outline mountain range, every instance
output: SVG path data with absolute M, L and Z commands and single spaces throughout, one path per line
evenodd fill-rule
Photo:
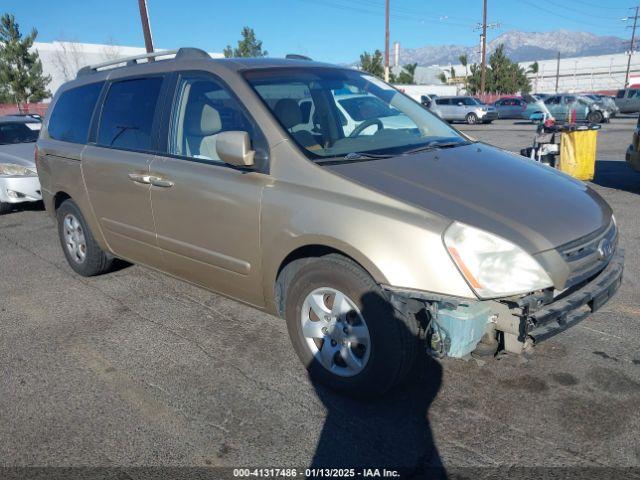
M 624 39 L 613 36 L 600 36 L 586 32 L 575 32 L 564 30 L 545 32 L 526 32 L 513 30 L 504 33 L 490 41 L 487 45 L 488 54 L 494 51 L 499 45 L 503 43 L 507 56 L 513 61 L 518 62 L 542 60 L 556 58 L 558 50 L 563 57 L 576 57 L 620 53 L 626 50 Z M 455 64 L 459 63 L 458 57 L 463 54 L 467 55 L 470 64 L 479 61 L 479 46 L 447 45 L 442 45 L 400 50 L 400 65 L 411 63 L 417 63 L 422 66 Z

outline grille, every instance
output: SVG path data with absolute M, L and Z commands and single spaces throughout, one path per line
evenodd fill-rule
M 591 277 L 596 274 L 606 266 L 617 248 L 618 234 L 615 223 L 612 221 L 606 229 L 597 231 L 591 234 L 558 248 L 560 253 L 569 266 L 570 272 L 566 283 L 565 288 L 570 288 Z

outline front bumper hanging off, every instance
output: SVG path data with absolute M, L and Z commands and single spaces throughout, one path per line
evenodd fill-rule
M 504 333 L 504 349 L 516 353 L 520 352 L 528 339 L 538 343 L 575 325 L 588 316 L 589 311 L 594 312 L 607 302 L 617 291 L 622 281 L 624 266 L 624 252 L 618 248 L 604 269 L 575 289 L 561 294 L 551 301 L 550 296 L 531 296 L 501 300 L 477 301 L 412 290 L 400 289 L 384 285 L 394 307 L 406 313 L 415 313 L 424 308 L 429 312 L 430 317 L 437 323 L 440 309 L 464 309 L 470 306 L 483 304 L 489 306 L 490 314 L 483 320 L 488 332 L 494 329 Z M 453 345 L 458 341 L 467 341 L 462 323 L 461 328 L 448 331 Z M 479 334 L 476 341 L 480 341 L 481 331 Z
M 526 315 L 524 328 L 526 336 L 531 337 L 535 342 L 539 342 L 556 334 L 578 323 L 586 317 L 583 307 L 588 307 L 591 312 L 595 312 L 609 300 L 617 291 L 622 281 L 624 266 L 624 252 L 618 248 L 614 255 L 604 269 L 579 289 Z

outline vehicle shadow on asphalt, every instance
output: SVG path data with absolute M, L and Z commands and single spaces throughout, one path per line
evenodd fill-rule
M 640 172 L 635 172 L 625 161 L 600 160 L 596 162 L 595 173 L 595 177 L 592 183 L 604 187 L 626 191 L 631 193 L 640 194 Z
M 318 397 L 326 407 L 326 418 L 310 468 L 363 468 L 395 470 L 405 478 L 417 479 L 422 478 L 447 479 L 446 473 L 436 447 L 428 417 L 429 409 L 441 388 L 443 372 L 441 365 L 420 346 L 416 361 L 406 381 L 381 397 L 372 399 L 356 399 L 339 394 L 312 380 Z M 379 302 L 365 302 L 362 310 L 363 318 L 368 318 L 367 305 L 371 303 L 379 307 Z M 393 322 L 395 318 L 390 304 L 387 317 Z
M 12 213 L 28 211 L 44 211 L 45 209 L 43 201 L 35 201 L 33 202 L 25 202 L 14 204 L 13 203 L 9 212 L 3 215 L 11 215 Z

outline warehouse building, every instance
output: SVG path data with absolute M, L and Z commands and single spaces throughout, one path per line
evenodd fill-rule
M 75 78 L 78 70 L 83 67 L 121 58 L 147 53 L 143 47 L 133 47 L 108 44 L 93 44 L 55 41 L 53 42 L 35 42 L 33 48 L 37 50 L 42 61 L 44 73 L 52 78 L 49 89 L 53 94 L 65 82 Z M 211 57 L 218 58 L 223 57 L 223 54 L 210 52 Z
M 538 61 L 538 74 L 528 74 L 534 92 L 552 93 L 556 91 L 556 76 L 558 85 L 557 92 L 575 92 L 614 91 L 624 87 L 628 59 L 628 55 L 624 53 L 607 55 L 566 58 L 561 58 L 559 64 L 559 71 L 557 59 L 543 60 Z M 640 54 L 631 56 L 631 64 L 629 80 L 631 84 L 640 83 Z M 466 69 L 461 65 L 452 65 L 457 75 L 463 75 Z M 525 70 L 529 69 L 533 61 L 519 63 Z M 451 70 L 451 65 L 438 67 L 447 74 Z

